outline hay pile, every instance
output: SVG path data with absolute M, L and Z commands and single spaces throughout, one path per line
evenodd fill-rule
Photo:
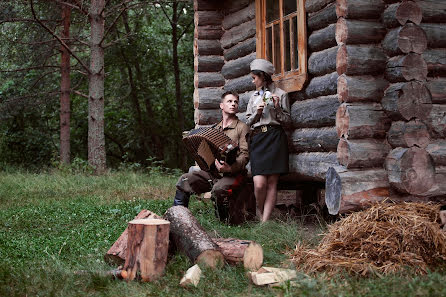
M 366 210 L 354 213 L 329 226 L 328 231 L 316 249 L 311 249 L 299 244 L 293 252 L 293 261 L 307 272 L 325 271 L 331 275 L 339 271 L 344 270 L 352 274 L 366 275 L 372 273 L 385 274 L 404 271 L 406 267 L 412 267 L 415 272 L 420 274 L 426 273 L 428 268 L 446 264 L 446 237 L 437 221 L 440 209 L 438 205 L 415 203 L 392 204 L 388 203 L 379 203 Z

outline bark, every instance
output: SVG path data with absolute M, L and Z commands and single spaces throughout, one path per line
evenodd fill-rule
M 224 49 L 227 49 L 247 39 L 255 36 L 256 30 L 256 22 L 254 18 L 253 20 L 249 21 L 238 26 L 232 28 L 224 32 L 224 33 L 221 39 L 221 44 Z
M 391 186 L 403 193 L 418 195 L 428 191 L 435 184 L 435 169 L 432 158 L 425 149 L 414 147 L 410 148 L 396 148 L 390 152 L 386 159 L 385 166 Z
M 335 2 L 335 0 L 308 0 L 306 1 L 305 2 L 305 9 L 307 13 L 311 13 L 316 12 L 320 10 L 329 4 L 333 2 Z
M 312 53 L 308 60 L 308 70 L 310 74 L 317 76 L 323 75 L 332 72 L 336 70 L 336 55 L 338 50 L 337 46 L 318 52 Z
M 445 93 L 446 87 L 446 79 L 442 78 L 434 78 L 436 79 L 429 80 L 426 84 L 426 85 L 430 92 L 432 97 L 432 103 L 435 103 L 446 104 L 446 91 Z
M 446 48 L 446 24 L 424 23 L 423 23 L 419 26 L 425 31 L 427 38 L 427 44 L 429 48 Z
M 255 38 L 251 38 L 238 44 L 232 47 L 225 50 L 224 51 L 224 57 L 226 61 L 228 61 L 236 59 L 240 57 L 246 56 L 256 51 L 256 40 Z
M 294 176 L 296 180 L 303 181 L 317 181 L 321 182 L 325 181 L 327 170 L 331 167 L 341 167 L 337 160 L 336 153 L 332 152 L 308 152 L 310 153 L 291 154 L 289 158 L 289 164 L 290 168 L 289 173 Z
M 104 36 L 104 12 L 105 0 L 92 0 L 89 14 L 89 18 L 91 27 L 90 48 L 90 64 L 89 87 L 88 122 L 88 161 L 98 175 L 105 172 L 106 168 L 105 135 L 104 137 L 104 50 L 101 43 Z
M 426 149 L 426 150 L 430 155 L 433 159 L 434 163 L 436 167 L 441 166 L 446 166 L 446 140 L 444 139 L 438 139 L 440 140 L 436 140 L 428 145 Z
M 261 246 L 254 241 L 248 240 L 243 240 L 232 238 L 213 238 L 213 241 L 217 244 L 225 259 L 229 264 L 237 265 L 242 263 L 245 269 L 257 271 L 262 266 L 263 262 L 263 250 Z
M 311 52 L 315 52 L 323 50 L 337 45 L 335 35 L 336 28 L 336 24 L 331 24 L 326 27 L 322 29 L 315 31 L 309 36 L 308 41 L 308 45 L 309 49 Z
M 420 6 L 416 3 L 412 1 L 401 1 L 403 2 L 393 4 L 388 6 L 385 10 L 383 14 L 382 18 L 384 25 L 388 28 L 393 28 L 402 25 L 404 25 L 410 21 L 411 22 L 418 25 L 421 23 L 423 15 Z
M 336 0 L 336 13 L 338 17 L 342 17 L 352 19 L 378 19 L 383 11 L 384 9 L 384 5 L 383 1 L 379 0 Z
M 384 94 L 384 90 L 388 87 L 388 82 L 384 79 L 380 77 L 370 76 L 348 76 L 344 74 L 338 77 L 337 84 L 337 91 L 340 102 L 344 102 L 348 103 L 355 102 L 380 102 Z
M 163 217 L 170 222 L 170 240 L 175 247 L 186 255 L 194 264 L 201 263 L 210 267 L 222 266 L 224 263 L 224 257 L 217 246 L 192 214 L 189 209 L 182 206 L 173 206 L 167 210 Z
M 428 71 L 428 66 L 422 56 L 414 53 L 411 53 L 406 55 L 391 57 L 387 62 L 385 73 L 386 78 L 391 82 L 400 82 L 413 80 L 424 81 L 426 80 Z
M 335 152 L 336 150 L 339 139 L 335 127 L 325 127 L 321 128 L 313 128 L 295 129 L 290 138 L 291 144 L 294 152 Z
M 222 27 L 224 30 L 228 30 L 236 26 L 249 21 L 255 18 L 255 2 L 252 2 L 250 5 L 234 13 L 225 16 L 222 23 Z
M 70 52 L 63 46 L 61 46 L 61 84 L 60 107 L 60 162 L 64 164 L 70 164 L 70 93 L 71 84 L 70 79 Z M 61 33 L 61 39 L 65 41 L 66 45 L 70 46 L 69 42 L 70 34 L 71 12 L 71 7 L 64 5 L 62 7 L 62 15 L 63 29 Z
M 220 88 L 197 88 L 194 92 L 194 108 L 197 109 L 218 109 L 221 101 L 221 95 L 223 94 L 223 90 Z
M 381 73 L 384 69 L 387 58 L 382 49 L 372 46 L 363 47 L 361 46 L 349 46 L 343 45 L 339 47 L 336 58 L 336 69 L 339 75 L 343 74 L 352 75 L 356 75 L 377 74 Z
M 348 20 L 344 18 L 339 18 L 336 25 L 336 31 L 335 36 L 338 44 L 359 44 L 378 43 L 382 40 L 385 35 L 386 31 L 382 24 L 378 22 L 368 21 Z
M 387 135 L 387 139 L 389 143 L 393 148 L 402 147 L 409 147 L 416 146 L 422 148 L 426 148 L 430 142 L 430 136 L 426 125 L 418 119 L 414 119 L 408 122 L 398 121 L 392 122 L 391 128 L 389 130 Z
M 224 62 L 223 57 L 219 56 L 196 56 L 195 59 L 197 60 L 195 64 L 196 67 L 195 72 L 219 72 L 221 71 L 224 64 Z
M 432 49 L 425 51 L 422 55 L 422 57 L 427 65 L 427 69 L 430 76 L 434 77 L 439 76 L 446 76 L 446 51 L 445 47 L 440 49 Z
M 337 149 L 337 158 L 340 164 L 343 165 L 347 168 L 363 168 L 382 167 L 387 154 L 391 149 L 390 145 L 385 140 L 377 139 L 370 139 L 348 140 L 342 137 L 339 141 Z
M 309 83 L 305 89 L 305 98 L 313 98 L 321 96 L 336 95 L 337 91 L 337 84 L 338 76 L 337 72 L 332 72 L 332 73 L 312 78 Z
M 220 26 L 214 25 L 209 25 L 205 26 L 198 26 L 196 27 L 195 38 L 199 40 L 205 39 L 208 40 L 219 40 L 223 34 L 223 31 Z
M 331 24 L 332 24 L 336 23 L 337 19 L 336 12 L 336 5 L 335 3 L 331 3 L 324 8 L 316 12 L 309 15 L 307 19 L 307 25 L 308 29 L 310 32 L 316 30 L 324 28 Z
M 204 72 L 199 72 L 194 74 L 194 82 L 195 88 L 216 87 L 221 87 L 223 86 L 225 82 L 224 77 L 220 74 L 222 73 Z
M 255 90 L 255 87 L 253 83 L 252 84 L 252 79 L 250 74 L 234 79 L 232 79 L 227 81 L 224 87 L 225 91 L 235 91 L 238 93 L 243 93 L 243 92 Z
M 334 215 L 340 213 L 342 214 L 366 208 L 372 203 L 377 201 L 381 201 L 389 197 L 389 184 L 386 171 L 382 169 L 354 170 L 348 170 L 344 168 L 333 168 L 328 169 L 326 176 L 325 187 L 325 202 L 330 214 Z
M 335 126 L 335 121 L 336 111 L 339 105 L 338 99 L 336 95 L 329 96 L 324 96 L 313 99 L 306 100 L 302 101 L 298 101 L 293 104 L 291 108 L 291 116 L 294 128 L 315 128 L 327 126 Z
M 239 77 L 250 74 L 250 64 L 256 57 L 256 55 L 257 54 L 253 53 L 248 55 L 225 63 L 221 70 L 221 72 L 225 79 L 231 79 Z
M 446 138 L 446 105 L 438 104 L 433 104 L 432 109 L 426 121 L 424 121 L 428 127 L 430 135 L 434 138 Z
M 390 120 L 386 115 L 379 104 L 350 104 L 344 103 L 339 108 L 336 115 L 336 125 L 338 136 L 350 139 L 375 138 L 384 138 L 390 126 Z
M 211 125 L 216 123 L 220 121 L 222 117 L 221 110 L 219 109 L 211 109 L 207 110 L 195 109 L 194 116 L 194 120 L 196 125 Z
M 381 103 L 383 108 L 391 119 L 396 120 L 409 120 L 413 118 L 427 119 L 432 109 L 431 95 L 424 83 L 415 81 L 410 81 L 412 82 L 392 84 L 386 91 Z
M 396 28 L 388 32 L 385 38 L 382 43 L 383 48 L 389 56 L 393 56 L 397 55 L 406 54 L 412 52 L 419 54 L 423 53 L 427 47 L 427 39 L 426 34 L 421 27 L 414 24 L 409 23 L 401 27 Z
M 422 11 L 422 16 L 424 24 L 425 23 L 445 23 L 446 21 L 446 2 L 444 1 L 432 0 L 425 0 L 423 1 L 417 1 L 417 3 L 420 7 Z
M 137 219 L 128 223 L 128 251 L 124 267 L 127 273 L 127 280 L 134 280 L 138 271 L 142 281 L 147 282 L 153 281 L 160 278 L 164 272 L 164 269 L 167 261 L 169 242 L 169 222 L 162 219 Z
M 194 42 L 194 46 L 195 50 L 193 54 L 201 56 L 206 55 L 216 55 L 220 56 L 223 54 L 223 50 L 221 44 L 219 40 L 195 40 Z

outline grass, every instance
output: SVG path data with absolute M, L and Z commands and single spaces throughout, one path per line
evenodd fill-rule
M 432 272 L 424 276 L 404 276 L 395 275 L 384 278 L 360 278 L 342 275 L 330 280 L 323 274 L 310 276 L 298 271 L 299 278 L 297 287 L 286 284 L 279 288 L 257 287 L 250 284 L 242 268 L 227 265 L 221 269 L 204 271 L 198 288 L 181 288 L 178 284 L 181 277 L 192 264 L 185 256 L 178 254 L 169 259 L 164 276 L 158 281 L 151 283 L 127 282 L 114 280 L 99 273 L 115 268 L 108 265 L 103 261 L 103 255 L 124 230 L 127 223 L 142 209 L 148 209 L 162 215 L 171 205 L 177 176 L 157 173 L 151 175 L 126 171 L 111 173 L 100 177 L 79 174 L 55 173 L 36 174 L 21 172 L 0 173 L 0 296 L 225 296 L 446 296 L 446 276 L 441 272 Z M 291 267 L 286 252 L 301 240 L 317 243 L 324 226 L 317 224 L 313 226 L 304 225 L 298 220 L 271 221 L 263 225 L 252 223 L 241 226 L 227 226 L 215 219 L 211 206 L 194 199 L 191 204 L 191 210 L 205 229 L 219 236 L 255 240 L 263 246 L 265 257 L 264 265 L 275 266 L 283 265 Z M 81 274 L 77 271 L 88 271 Z

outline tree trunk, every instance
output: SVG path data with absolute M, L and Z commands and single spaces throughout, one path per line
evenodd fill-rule
M 70 164 L 70 86 L 70 54 L 64 46 L 61 46 L 61 85 L 60 108 L 60 160 L 62 164 Z M 63 28 L 61 38 L 69 47 L 71 14 L 71 8 L 66 5 L 62 5 L 62 16 Z
M 169 242 L 169 222 L 162 219 L 136 219 L 138 220 L 133 220 L 128 223 L 128 247 L 125 265 L 123 269 L 127 271 L 127 280 L 131 280 L 135 279 L 137 272 L 140 272 L 141 280 L 144 282 L 153 281 L 159 278 L 164 273 L 164 269 L 167 261 Z
M 104 50 L 101 43 L 104 36 L 104 12 L 105 0 L 92 0 L 89 14 L 89 18 L 91 27 L 90 48 L 90 68 L 89 83 L 88 126 L 88 157 L 89 165 L 92 166 L 97 174 L 105 173 L 106 165 L 105 137 L 104 134 Z
M 250 240 L 243 240 L 231 238 L 213 238 L 213 241 L 217 244 L 225 259 L 228 263 L 233 264 L 243 264 L 244 268 L 250 270 L 257 271 L 262 266 L 263 262 L 263 250 L 261 246 L 255 242 Z
M 224 264 L 224 257 L 217 246 L 192 214 L 189 209 L 182 206 L 173 206 L 168 209 L 164 215 L 164 218 L 170 221 L 170 240 L 176 248 L 186 254 L 193 263 L 202 263 L 210 267 L 220 266 Z
M 425 149 L 414 147 L 410 148 L 396 148 L 390 152 L 386 159 L 385 166 L 387 171 L 390 184 L 400 192 L 416 195 L 426 192 L 435 184 L 435 170 L 432 158 Z

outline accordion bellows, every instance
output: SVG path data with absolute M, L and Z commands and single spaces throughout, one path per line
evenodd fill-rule
M 221 131 L 210 127 L 199 128 L 191 130 L 183 135 L 183 142 L 191 155 L 201 169 L 209 172 L 215 170 L 214 159 L 222 160 L 230 165 L 235 162 L 237 156 L 238 146 L 235 142 Z

